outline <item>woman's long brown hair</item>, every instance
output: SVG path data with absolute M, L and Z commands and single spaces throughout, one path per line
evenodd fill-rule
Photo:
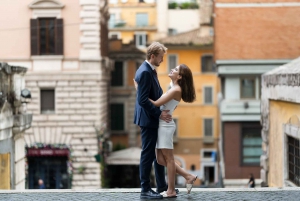
M 180 64 L 179 67 L 179 75 L 181 75 L 181 79 L 180 79 L 177 81 L 179 85 L 181 88 L 182 93 L 182 97 L 181 97 L 185 103 L 186 102 L 190 103 L 194 101 L 195 101 L 196 97 L 194 85 L 192 73 L 188 66 L 187 66 L 184 64 Z

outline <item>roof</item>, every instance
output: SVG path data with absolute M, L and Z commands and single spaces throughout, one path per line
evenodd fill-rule
M 187 32 L 181 33 L 175 35 L 169 36 L 165 38 L 160 39 L 159 42 L 163 43 L 165 45 L 181 45 L 198 46 L 202 46 L 211 45 L 213 42 L 213 36 L 200 36 L 200 28 L 198 28 Z
M 141 148 L 137 147 L 133 147 L 125 149 L 118 151 L 112 152 L 107 158 L 106 162 L 110 165 L 138 165 L 140 164 L 140 160 Z
M 114 50 L 111 48 L 109 52 L 109 57 L 112 59 L 118 60 L 137 59 L 142 59 L 144 60 L 146 56 L 145 53 L 136 47 L 135 44 L 131 43 L 127 44 L 121 44 L 120 49 L 116 49 Z
M 279 85 L 296 86 L 300 86 L 300 57 L 297 58 L 286 64 L 272 70 L 264 74 L 263 75 L 264 81 L 266 84 L 273 85 Z

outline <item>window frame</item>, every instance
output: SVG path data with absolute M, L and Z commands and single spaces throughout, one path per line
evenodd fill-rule
M 212 162 L 212 157 L 205 157 L 205 152 L 211 152 L 211 155 L 213 151 L 214 152 L 217 154 L 217 150 L 213 148 L 203 148 L 202 150 L 201 148 L 200 154 L 202 163 L 203 162 Z
M 149 26 L 149 14 L 146 12 L 137 12 L 135 15 L 136 23 L 136 27 L 145 27 Z M 137 19 L 139 18 L 138 15 L 145 15 L 147 17 L 147 21 L 146 25 L 138 25 L 138 20 Z
M 244 148 L 243 143 L 243 141 L 245 133 L 243 133 L 243 130 L 246 129 L 259 129 L 259 132 L 256 134 L 261 137 L 261 129 L 262 129 L 259 125 L 253 124 L 243 124 L 242 126 L 241 124 L 241 129 L 240 134 L 241 138 L 240 139 L 240 165 L 243 166 L 260 166 L 260 162 L 256 163 L 247 163 L 243 162 L 244 157 L 244 153 L 243 148 Z M 261 144 L 259 145 L 262 150 Z
M 110 17 L 108 21 L 108 28 L 110 29 L 115 28 L 117 20 L 116 21 L 117 14 L 115 13 L 110 13 Z
M 206 105 L 213 105 L 214 101 L 214 87 L 209 85 L 205 85 L 207 86 L 203 86 L 203 93 L 204 91 L 203 96 L 203 104 Z M 207 88 L 211 88 L 211 95 L 212 99 L 211 102 L 206 102 L 205 99 L 205 94 L 206 96 L 205 89 Z
M 56 100 L 56 92 L 55 88 L 40 88 L 40 100 L 39 98 L 40 104 L 40 108 L 39 106 L 40 112 L 38 112 L 42 115 L 56 114 L 56 109 L 57 105 Z M 42 91 L 46 91 L 47 90 L 53 90 L 54 94 L 54 98 L 53 102 L 54 106 L 53 111 L 52 110 L 48 111 L 43 111 L 42 108 Z
M 298 134 L 298 130 L 300 129 L 300 126 L 288 123 L 283 125 L 283 176 L 284 186 L 289 187 L 299 187 L 299 186 L 289 179 L 289 153 L 288 148 L 289 150 L 288 143 L 288 137 L 291 137 L 297 140 L 300 140 L 300 138 Z M 299 154 L 300 156 L 300 153 Z
M 178 59 L 178 54 L 168 54 L 167 59 L 167 72 L 168 74 L 171 70 L 172 69 L 176 67 L 177 65 L 178 67 L 178 63 L 179 57 Z M 170 64 L 170 56 L 175 56 L 175 66 L 171 67 Z
M 287 167 L 288 173 L 288 180 L 294 184 L 298 186 L 300 186 L 300 177 L 298 183 L 296 183 L 297 177 L 297 170 L 295 170 L 296 167 L 300 173 L 300 165 L 295 164 L 295 160 L 297 157 L 299 161 L 298 163 L 300 162 L 299 151 L 300 145 L 299 147 L 300 140 L 291 136 L 287 136 L 288 139 L 287 140 L 288 154 L 287 152 L 288 163 Z M 291 171 L 290 170 L 290 155 L 293 155 L 294 162 L 294 171 L 292 171 L 293 175 L 294 175 L 294 179 L 290 178 L 290 175 L 289 175 Z M 296 153 L 291 153 L 289 150 L 290 146 L 292 146 L 297 149 L 298 149 L 298 157 Z M 294 141 L 298 141 L 298 146 L 295 145 L 290 143 L 289 139 L 293 139 Z M 299 178 L 299 175 L 298 176 Z
M 38 33 L 38 44 L 39 54 L 42 55 L 56 55 L 56 42 L 57 38 L 56 29 L 57 29 L 56 22 L 56 18 L 38 18 L 38 28 L 39 26 Z M 45 49 L 47 49 L 46 52 L 42 52 L 41 43 L 41 27 L 42 29 L 41 21 L 44 20 L 45 20 L 47 25 L 46 26 L 47 31 L 46 32 L 45 36 L 47 39 L 45 40 L 46 46 L 49 47 Z M 50 41 L 51 38 L 49 36 L 49 21 L 53 21 L 54 36 L 53 47 L 53 52 L 51 52 L 49 51 Z
M 243 77 L 240 77 L 240 99 L 246 100 L 249 99 L 256 99 L 256 87 L 257 83 L 256 79 L 257 81 L 256 77 L 245 76 L 241 76 Z M 251 97 L 242 97 L 242 81 L 245 79 L 249 79 L 254 81 L 254 82 L 253 91 L 254 89 L 253 96 Z
M 64 52 L 64 23 L 63 19 L 55 17 L 39 17 L 34 19 L 30 19 L 30 55 L 33 56 L 63 56 Z M 40 25 L 40 21 L 49 19 L 54 20 L 54 48 L 54 52 L 42 53 L 41 54 Z
M 202 57 L 200 59 L 201 63 L 201 73 L 216 73 L 216 70 L 214 66 L 213 54 L 204 54 L 200 56 Z M 204 71 L 203 68 L 204 70 L 204 65 L 203 61 L 205 57 L 211 57 L 212 61 L 212 64 L 211 71 L 207 70 L 209 71 Z
M 135 44 L 137 48 L 146 48 L 147 40 L 147 33 L 145 32 L 137 32 L 135 33 L 134 34 L 134 38 Z M 140 45 L 139 42 L 139 36 L 141 36 L 144 43 L 145 44 Z
M 203 134 L 203 138 L 214 138 L 214 118 L 212 117 L 204 117 L 203 120 L 203 132 L 202 130 Z M 205 127 L 206 123 L 205 125 L 205 120 L 212 120 L 211 131 L 211 136 L 209 136 L 205 135 Z

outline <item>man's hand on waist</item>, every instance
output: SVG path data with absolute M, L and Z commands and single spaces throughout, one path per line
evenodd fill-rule
M 163 110 L 159 118 L 163 120 L 168 123 L 172 121 L 172 117 L 169 113 L 168 115 L 169 110 Z

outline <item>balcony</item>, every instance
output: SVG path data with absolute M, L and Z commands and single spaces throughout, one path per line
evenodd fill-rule
M 31 127 L 32 119 L 32 114 L 21 114 L 17 115 L 14 115 L 13 129 L 13 133 L 16 134 L 22 132 L 27 129 Z
M 222 121 L 260 121 L 260 100 L 223 100 L 221 104 L 221 115 Z

